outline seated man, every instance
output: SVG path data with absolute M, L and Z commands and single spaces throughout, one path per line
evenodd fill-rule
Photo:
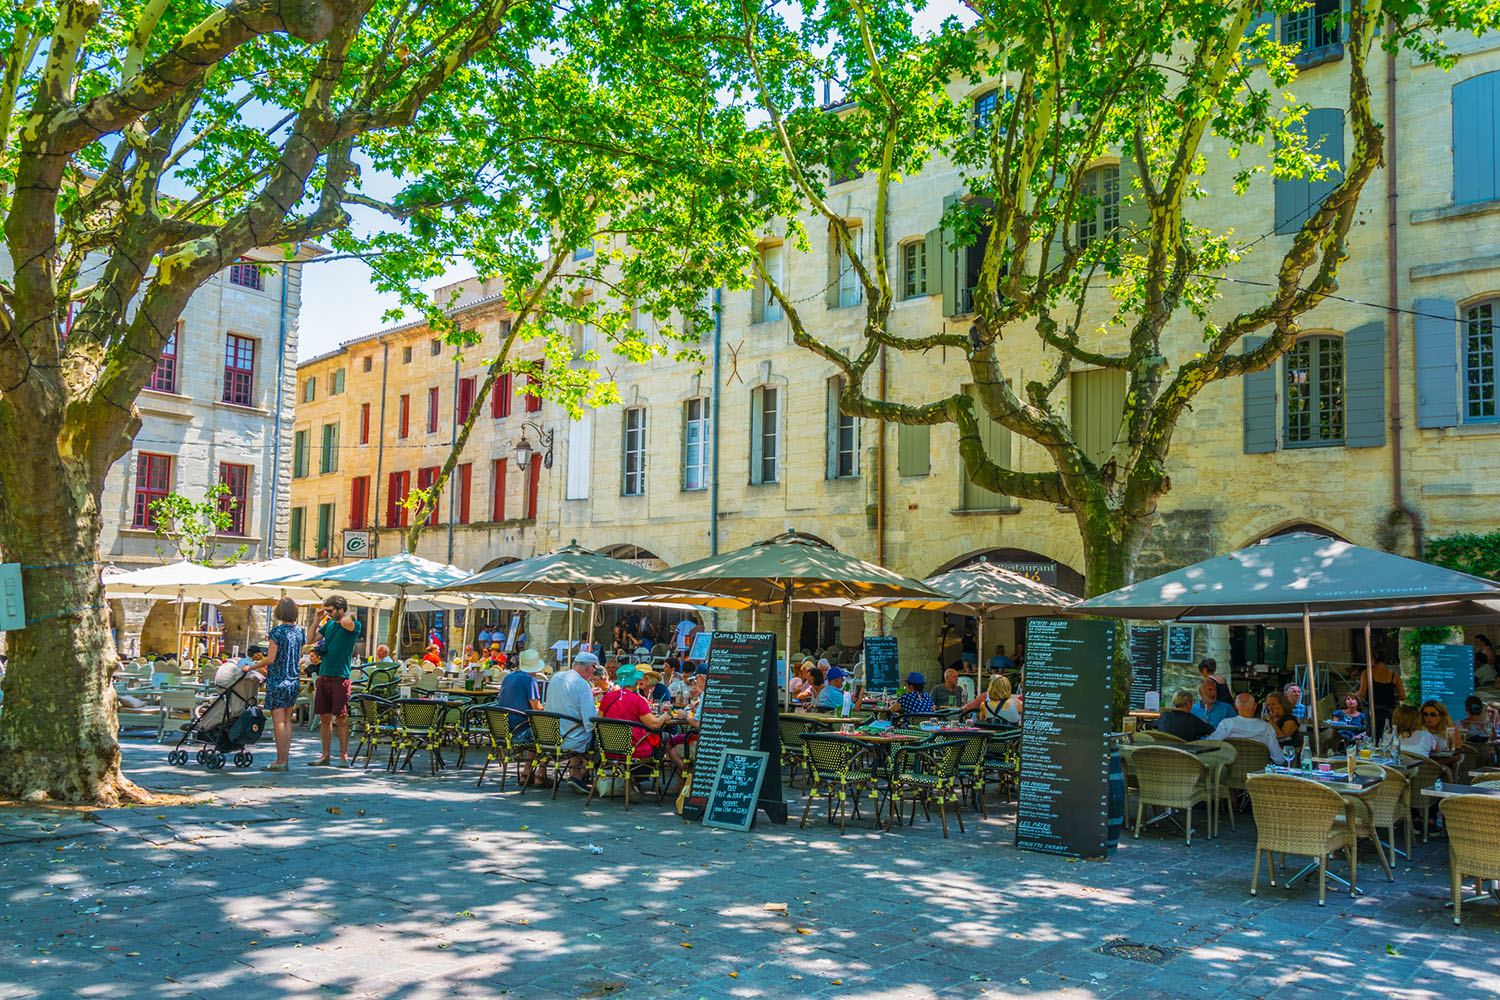
M 1006 655 L 1006 648 L 1004 644 L 997 644 L 996 649 L 996 653 L 991 662 L 992 669 L 1008 673 L 1013 673 L 1016 669 L 1014 662 Z
M 1184 689 L 1176 692 L 1172 700 L 1172 708 L 1162 714 L 1156 723 L 1156 729 L 1164 733 L 1188 741 L 1206 738 L 1215 728 L 1199 717 L 1191 710 L 1194 703 L 1194 697 L 1191 691 Z
M 1241 693 L 1235 700 L 1236 715 L 1226 719 L 1214 729 L 1211 738 L 1217 740 L 1236 738 L 1255 740 L 1267 746 L 1272 763 L 1284 765 L 1287 761 L 1271 724 L 1257 717 L 1257 703 L 1255 698 L 1247 693 Z
M 513 737 L 518 743 L 531 740 L 530 720 L 524 713 L 529 710 L 542 710 L 542 703 L 536 677 L 541 671 L 540 657 L 533 651 L 529 651 L 530 657 L 524 655 L 520 658 L 518 668 L 507 673 L 501 681 L 498 694 L 495 700 L 498 705 L 511 711 L 509 715 L 510 726 Z M 540 787 L 546 788 L 551 786 L 544 767 L 537 778 Z M 534 754 L 528 753 L 528 765 L 522 775 L 523 782 L 529 779 L 532 769 L 529 763 Z
M 950 668 L 944 671 L 942 683 L 936 686 L 931 694 L 931 701 L 935 709 L 940 709 L 961 706 L 966 700 L 963 690 L 958 686 L 958 670 Z
M 375 658 L 372 665 L 378 665 L 390 667 L 396 666 L 397 662 L 391 657 L 390 648 L 386 644 L 381 644 L 376 647 L 375 654 Z
M 819 694 L 816 703 L 816 708 L 823 708 L 842 709 L 844 702 L 844 683 L 849 674 L 836 666 L 830 666 L 826 673 L 826 685 Z
M 934 710 L 933 700 L 925 691 L 925 677 L 921 672 L 913 671 L 905 679 L 905 692 L 896 699 L 902 714 L 931 714 Z
M 1284 688 L 1284 692 L 1291 706 L 1290 717 L 1301 720 L 1308 717 L 1308 706 L 1302 701 L 1303 693 L 1301 687 L 1295 683 L 1291 683 Z
M 592 734 L 592 721 L 596 714 L 593 690 L 588 679 L 600 665 L 596 656 L 591 653 L 581 653 L 573 660 L 572 669 L 558 671 L 548 683 L 545 705 L 547 711 L 563 714 L 582 720 L 578 723 L 562 722 L 562 748 L 569 753 L 570 776 L 567 783 L 576 792 L 589 793 L 589 786 L 582 780 L 585 774 L 584 757 L 589 748 Z
M 1218 700 L 1218 684 L 1210 677 L 1205 676 L 1200 679 L 1198 690 L 1199 700 L 1192 706 L 1192 713 L 1211 727 L 1215 727 L 1235 713 L 1231 704 Z

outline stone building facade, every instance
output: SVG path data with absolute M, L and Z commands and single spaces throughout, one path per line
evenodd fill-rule
M 1460 63 L 1447 72 L 1404 53 L 1394 58 L 1394 154 L 1366 188 L 1337 295 L 1306 316 L 1295 352 L 1266 373 L 1208 387 L 1181 423 L 1169 463 L 1172 485 L 1141 555 L 1137 577 L 1153 575 L 1299 527 L 1411 555 L 1417 538 L 1495 529 L 1500 479 L 1488 472 L 1500 457 L 1500 401 L 1492 314 L 1500 305 L 1500 167 L 1487 95 L 1500 79 L 1500 36 L 1453 39 Z M 1081 544 L 1073 516 L 1046 503 L 1010 500 L 976 491 L 961 474 L 955 427 L 897 428 L 838 415 L 834 367 L 793 344 L 787 323 L 760 289 L 721 292 L 717 325 L 702 344 L 708 363 L 660 361 L 644 367 L 603 358 L 624 403 L 571 421 L 548 405 L 537 417 L 556 436 L 557 460 L 541 473 L 535 519 L 481 521 L 482 503 L 452 533 L 451 561 L 474 570 L 574 539 L 599 550 L 672 565 L 794 529 L 818 536 L 841 550 L 920 578 L 985 555 L 1081 593 Z M 891 325 L 904 336 L 967 324 L 963 252 L 945 246 L 939 228 L 946 202 L 966 196 L 957 170 L 941 159 L 893 188 L 888 222 L 897 298 Z M 1256 174 L 1246 195 L 1230 194 L 1233 170 L 1268 162 L 1263 150 L 1246 150 L 1234 161 L 1221 139 L 1206 147 L 1208 197 L 1189 207 L 1197 222 L 1237 234 L 1247 252 L 1221 285 L 1220 318 L 1260 301 L 1298 222 L 1326 187 Z M 794 250 L 780 225 L 766 232 L 762 252 L 813 330 L 838 348 L 856 344 L 864 312 L 857 284 L 840 281 L 824 225 L 808 215 L 809 248 Z M 813 615 L 798 623 L 804 647 L 856 646 L 864 629 L 895 629 L 904 667 L 937 672 L 943 617 L 907 612 L 893 617 Z M 1314 110 L 1306 122 L 1324 154 L 1337 162 L 1353 144 L 1342 112 L 1348 69 L 1338 40 L 1327 37 L 1294 89 Z M 890 354 L 870 390 L 900 402 L 930 401 L 953 392 L 971 379 L 963 359 L 936 349 L 924 355 Z M 1109 448 L 1123 384 L 1081 366 L 1070 377 L 1066 405 L 1078 434 L 1092 447 Z M 1198 629 L 1197 652 L 1254 663 L 1277 656 L 1278 636 Z M 1025 471 L 1051 467 L 1040 447 L 994 426 L 986 432 L 990 453 Z M 299 370 L 304 381 L 358 357 L 424 335 L 397 331 L 358 341 Z M 1047 370 L 1036 337 L 1007 330 L 1004 362 L 1018 384 Z M 870 177 L 833 185 L 829 194 L 844 218 L 871 225 L 875 196 Z M 503 459 L 516 433 L 498 422 L 497 433 L 469 445 L 474 470 Z M 1315 655 L 1335 663 L 1363 659 L 1355 635 L 1324 632 Z M 1169 358 L 1189 356 L 1202 334 L 1185 311 L 1162 345 Z M 349 483 L 294 480 L 295 505 L 314 503 L 312 489 L 346 499 Z M 456 365 L 446 348 L 429 381 L 480 370 L 478 355 Z M 1372 56 L 1373 107 L 1386 118 L 1385 55 Z M 423 538 L 420 554 L 445 556 L 448 532 L 434 529 Z M 386 447 L 384 469 L 430 461 Z M 954 95 L 981 103 L 996 87 L 963 83 Z M 1098 163 L 1101 181 L 1117 180 L 1130 169 L 1106 158 Z M 1097 345 L 1105 351 L 1123 346 L 1123 333 L 1105 328 Z M 1017 636 L 1001 622 L 989 637 L 1012 647 Z M 1129 201 L 1117 208 L 1122 226 L 1131 223 Z M 762 627 L 781 628 L 775 615 L 761 615 Z

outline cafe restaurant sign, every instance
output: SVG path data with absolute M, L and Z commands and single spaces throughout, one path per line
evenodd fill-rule
M 991 564 L 1029 579 L 1050 586 L 1057 586 L 1057 563 L 1053 561 L 1021 562 L 994 561 Z

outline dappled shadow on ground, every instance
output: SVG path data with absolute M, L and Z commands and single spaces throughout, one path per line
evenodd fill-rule
M 944 840 L 936 821 L 887 832 L 873 830 L 868 805 L 842 838 L 814 812 L 806 829 L 761 824 L 748 835 L 687 824 L 651 799 L 626 811 L 618 799 L 589 806 L 571 792 L 476 790 L 477 766 L 428 777 L 419 756 L 414 774 L 296 768 L 285 774 L 167 768 L 164 748 L 137 742 L 126 749 L 132 778 L 157 791 L 213 794 L 204 805 L 81 813 L 0 812 L 0 996 L 73 995 L 89 998 L 222 997 L 239 990 L 270 998 L 337 995 L 394 997 L 778 997 L 835 995 L 870 1000 L 984 998 L 1236 997 L 1382 995 L 1408 999 L 1486 995 L 1500 989 L 1496 906 L 1474 905 L 1459 930 L 1446 910 L 1446 846 L 1434 840 L 1387 885 L 1371 854 L 1362 859 L 1363 898 L 1334 893 L 1320 910 L 1314 881 L 1247 895 L 1254 825 L 1187 847 L 1167 833 L 1147 831 L 1107 861 L 1075 862 L 1015 850 L 1012 806 L 991 804 L 991 819 L 966 816 L 967 831 Z M 1156 967 L 1095 951 L 1114 936 L 1162 948 L 1165 963 Z

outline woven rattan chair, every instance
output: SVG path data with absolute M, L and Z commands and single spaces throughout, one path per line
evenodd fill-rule
M 1267 854 L 1272 887 L 1276 884 L 1275 854 L 1290 854 L 1314 858 L 1319 868 L 1319 906 L 1325 905 L 1327 862 L 1332 851 L 1343 850 L 1350 865 L 1350 896 L 1355 896 L 1357 881 L 1357 858 L 1354 839 L 1348 827 L 1337 819 L 1347 808 L 1343 797 L 1313 780 L 1283 774 L 1250 774 L 1246 784 L 1257 829 L 1256 856 L 1250 895 L 1257 895 L 1262 853 Z
M 1445 770 L 1442 765 L 1424 755 L 1404 751 L 1400 754 L 1402 761 L 1416 768 L 1416 774 L 1410 778 L 1410 806 L 1420 812 L 1423 824 L 1422 839 L 1424 844 L 1429 842 L 1431 815 L 1431 802 L 1421 795 L 1424 790 L 1431 787 L 1444 776 Z
M 1269 747 L 1259 741 L 1241 738 L 1230 738 L 1224 741 L 1234 748 L 1235 758 L 1226 769 L 1221 779 L 1222 787 L 1228 790 L 1231 812 L 1236 804 L 1232 792 L 1246 792 L 1246 778 L 1252 774 L 1262 773 L 1271 762 Z
M 359 739 L 353 755 L 356 760 L 359 756 L 361 749 L 365 750 L 365 768 L 368 769 L 375 750 L 382 741 L 389 745 L 394 738 L 393 704 L 390 700 L 370 694 L 356 694 L 350 700 L 350 706 Z
M 781 764 L 787 771 L 787 783 L 792 786 L 795 782 L 795 772 L 798 767 L 807 769 L 806 752 L 802 743 L 802 738 L 806 733 L 818 731 L 818 724 L 811 720 L 781 714 L 778 718 L 778 727 L 781 745 Z
M 635 756 L 635 750 L 651 735 L 660 733 L 636 721 L 610 718 L 595 718 L 593 727 L 594 735 L 591 751 L 594 779 L 585 807 L 591 802 L 602 780 L 612 779 L 617 788 L 623 784 L 625 809 L 629 810 L 631 793 L 635 781 L 650 779 L 656 789 L 658 804 L 662 801 L 661 754 L 655 750 L 645 756 Z
M 1369 838 L 1372 842 L 1379 860 L 1389 882 L 1394 882 L 1394 877 L 1380 838 L 1382 831 L 1393 842 L 1394 814 L 1405 800 L 1408 782 L 1397 772 L 1385 773 L 1382 768 L 1381 782 L 1356 793 L 1347 793 L 1343 796 L 1349 805 L 1343 818 L 1355 840 L 1356 853 L 1360 838 Z M 1356 766 L 1356 774 L 1367 773 L 1364 768 Z
M 1175 735 L 1159 730 L 1152 730 L 1147 731 L 1151 737 L 1151 742 L 1160 745 L 1180 745 L 1187 741 Z
M 426 750 L 429 755 L 430 772 L 435 775 L 440 765 L 440 753 L 445 719 L 451 707 L 445 702 L 427 699 L 398 699 L 392 703 L 394 730 L 388 769 L 393 771 L 410 766 L 412 755 L 418 750 Z M 398 768 L 396 761 L 403 749 L 407 754 Z
M 987 738 L 984 762 L 984 781 L 995 781 L 1009 802 L 1015 789 L 1015 784 L 1019 770 L 1019 759 L 1020 745 L 1019 730 L 1008 730 L 1003 732 L 991 732 Z
M 514 764 L 517 770 L 517 780 L 522 781 L 521 769 L 527 754 L 535 750 L 535 741 L 530 730 L 523 726 L 524 737 L 518 739 L 511 724 L 511 713 L 497 705 L 483 705 L 469 711 L 478 714 L 486 729 L 488 736 L 488 747 L 487 758 L 475 787 L 481 787 L 490 764 L 499 763 L 500 791 L 504 791 L 507 767 Z
M 985 760 L 989 739 L 988 734 L 980 733 L 963 737 L 963 745 L 957 764 L 957 775 L 961 790 L 970 797 L 974 805 L 983 818 L 987 819 L 987 810 L 983 795 L 985 779 Z
M 1208 809 L 1208 829 L 1210 838 L 1215 835 L 1214 808 L 1212 789 L 1212 775 L 1209 768 L 1192 753 L 1165 746 L 1148 745 L 1135 749 L 1130 767 L 1138 782 L 1137 811 L 1134 835 L 1138 840 L 1143 824 L 1144 807 L 1149 804 L 1171 809 L 1183 809 L 1185 813 L 1183 827 L 1186 843 L 1191 845 L 1192 811 L 1194 806 L 1202 802 Z
M 1469 783 L 1474 785 L 1500 781 L 1500 772 L 1490 772 L 1481 774 L 1471 775 Z
M 954 804 L 960 831 L 964 832 L 961 808 L 962 798 L 959 763 L 968 740 L 956 739 L 900 747 L 893 753 L 890 766 L 888 831 L 901 818 L 902 802 L 909 801 L 913 805 L 908 826 L 914 822 L 918 802 L 922 805 L 925 817 L 930 821 L 930 806 L 935 803 L 939 806 L 944 837 L 948 837 L 946 815 L 947 805 Z
M 1356 774 L 1386 779 L 1394 783 L 1375 786 L 1383 790 L 1377 795 L 1369 795 L 1367 790 L 1361 795 L 1370 806 L 1372 813 L 1372 821 L 1377 829 L 1384 830 L 1387 839 L 1384 845 L 1393 855 L 1400 853 L 1404 856 L 1410 857 L 1413 825 L 1411 815 L 1410 784 L 1405 773 L 1398 769 L 1374 763 L 1356 764 Z M 1405 852 L 1396 848 L 1396 828 L 1399 824 L 1405 826 Z
M 846 805 L 852 792 L 852 812 L 857 818 L 860 794 L 867 792 L 875 799 L 878 793 L 874 774 L 855 766 L 868 747 L 857 739 L 840 734 L 811 732 L 802 735 L 809 769 L 807 801 L 801 823 L 804 829 L 812 801 L 818 797 L 825 797 L 829 823 L 833 818 L 833 800 L 837 796 L 840 833 L 845 831 Z M 877 797 L 876 820 L 878 826 L 879 810 Z
M 1479 794 L 1448 796 L 1441 803 L 1449 844 L 1450 873 L 1455 925 L 1461 924 L 1462 884 L 1465 875 L 1474 877 L 1479 884 L 1476 888 L 1482 892 L 1484 879 L 1500 879 L 1500 802 L 1500 798 Z
M 564 768 L 572 757 L 581 756 L 587 761 L 590 754 L 567 750 L 563 744 L 565 737 L 583 724 L 579 718 L 563 714 L 538 710 L 527 711 L 533 736 L 535 756 L 532 769 L 521 789 L 522 794 L 528 788 L 537 770 L 549 764 L 553 765 L 555 776 L 560 779 Z M 551 797 L 555 799 L 561 780 L 554 780 Z

